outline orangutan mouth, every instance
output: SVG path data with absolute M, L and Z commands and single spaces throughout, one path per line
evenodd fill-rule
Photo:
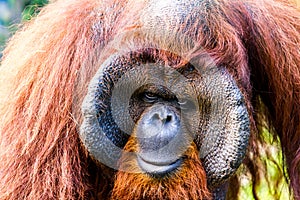
M 142 170 L 143 171 L 154 176 L 157 176 L 162 177 L 177 169 L 183 162 L 183 158 L 180 158 L 174 161 L 166 161 L 162 162 L 155 160 L 156 161 L 148 160 L 140 156 L 138 156 L 137 159 L 139 165 Z

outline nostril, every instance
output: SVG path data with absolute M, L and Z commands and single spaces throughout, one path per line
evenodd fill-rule
M 165 106 L 158 106 L 160 107 L 155 107 L 148 113 L 146 117 L 149 124 L 154 123 L 152 124 L 156 126 L 167 125 L 176 125 L 174 124 L 180 121 L 180 120 L 177 115 L 176 111 L 169 107 Z
M 163 124 L 166 124 L 171 122 L 172 120 L 172 116 L 171 115 L 167 115 L 167 116 L 162 118 L 161 121 Z
M 161 118 L 159 114 L 157 113 L 155 113 L 152 117 L 153 120 L 160 120 Z
M 152 117 L 152 120 L 155 121 L 160 121 L 164 124 L 168 123 L 172 121 L 172 115 L 168 115 L 164 116 L 163 114 L 160 115 L 159 113 L 155 113 Z
M 170 115 L 169 114 L 166 118 L 165 123 L 171 122 L 172 120 L 172 116 Z

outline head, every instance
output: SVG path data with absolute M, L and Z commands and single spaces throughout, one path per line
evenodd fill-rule
M 114 185 L 113 196 L 117 199 L 125 195 L 128 199 L 173 198 L 177 195 L 183 198 L 207 198 L 210 190 L 219 186 L 229 178 L 235 172 L 242 161 L 247 148 L 250 131 L 250 121 L 244 98 L 235 81 L 225 68 L 218 68 L 211 60 L 203 56 L 202 66 L 184 62 L 183 58 L 168 52 L 148 48 L 122 55 L 117 54 L 108 58 L 108 59 L 92 79 L 82 105 L 83 121 L 80 127 L 80 135 L 84 145 L 91 154 L 97 161 L 118 171 Z M 130 182 L 131 187 L 127 187 Z

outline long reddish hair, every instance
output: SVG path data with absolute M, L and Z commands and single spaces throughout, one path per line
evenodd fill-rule
M 137 28 L 137 21 L 145 2 L 124 1 L 70 0 L 59 0 L 51 3 L 43 9 L 37 18 L 27 23 L 13 36 L 4 52 L 0 70 L 1 99 L 0 116 L 0 199 L 106 199 L 113 188 L 113 179 L 109 176 L 114 173 L 100 164 L 95 163 L 81 145 L 77 131 L 77 124 L 81 122 L 72 114 L 81 108 L 73 104 L 75 95 L 85 93 L 77 90 L 84 91 L 92 76 L 100 65 L 99 57 L 106 44 L 117 34 L 124 30 Z M 220 65 L 224 65 L 235 78 L 246 98 L 255 126 L 252 133 L 248 156 L 244 165 L 252 173 L 254 185 L 259 176 L 261 164 L 255 161 L 259 155 L 260 145 L 265 142 L 262 133 L 266 127 L 275 139 L 278 135 L 288 172 L 287 176 L 295 199 L 300 199 L 300 68 L 300 12 L 294 5 L 284 1 L 271 0 L 247 1 L 227 1 L 218 0 L 204 16 L 205 27 L 191 27 L 189 31 L 190 35 L 196 35 L 195 39 L 216 61 Z M 211 32 L 200 32 L 207 26 Z M 208 195 L 204 187 L 202 195 Z M 203 172 L 199 163 L 199 174 Z M 168 41 L 160 41 L 167 46 Z M 231 180 L 239 183 L 238 179 Z M 115 187 L 114 194 L 118 193 Z
M 112 191 L 112 199 L 133 200 L 151 200 L 162 199 L 166 200 L 179 199 L 195 199 L 193 200 L 211 199 L 211 195 L 207 187 L 206 176 L 198 155 L 200 155 L 195 144 L 187 148 L 185 159 L 187 160 L 181 168 L 176 170 L 179 171 L 169 176 L 175 176 L 171 178 L 165 177 L 161 179 L 154 179 L 150 176 L 142 172 L 137 163 L 136 159 L 130 158 L 133 156 L 124 156 L 120 158 L 121 168 L 126 170 L 121 170 L 117 172 L 116 177 Z M 138 152 L 138 147 L 134 137 L 131 137 L 126 145 L 124 149 L 129 152 Z M 129 173 L 126 171 L 135 171 L 135 173 Z

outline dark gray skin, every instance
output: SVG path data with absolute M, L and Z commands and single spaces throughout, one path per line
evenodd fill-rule
M 119 167 L 118 160 L 123 153 L 136 158 L 143 173 L 152 174 L 154 178 L 160 178 L 179 168 L 184 161 L 184 154 L 188 146 L 194 141 L 200 151 L 199 156 L 203 163 L 207 175 L 209 188 L 215 191 L 215 199 L 224 199 L 225 195 L 223 183 L 232 176 L 242 162 L 248 143 L 250 128 L 249 118 L 243 97 L 231 75 L 223 68 L 219 68 L 212 65 L 203 69 L 195 67 L 189 64 L 177 70 L 167 66 L 163 66 L 160 58 L 151 58 L 140 53 L 131 53 L 127 55 L 114 55 L 107 60 L 90 83 L 88 93 L 84 100 L 82 107 L 84 120 L 81 126 L 80 134 L 84 145 L 94 158 L 104 165 L 117 170 L 128 170 Z M 136 137 L 141 150 L 137 153 L 127 152 L 122 150 L 134 129 L 136 129 Z M 151 54 L 150 50 L 145 50 L 146 54 Z M 128 171 L 135 174 L 141 171 Z
M 184 32 L 194 23 L 201 23 L 201 9 L 209 9 L 209 5 L 203 4 L 199 1 L 151 1 L 148 7 L 142 11 L 139 19 L 143 25 L 140 29 L 122 33 L 106 46 L 106 49 L 114 49 L 115 54 L 102 57 L 104 61 L 90 83 L 88 91 L 82 105 L 83 121 L 80 128 L 80 136 L 86 148 L 95 159 L 104 165 L 116 170 L 121 170 L 133 173 L 144 173 L 151 174 L 153 178 L 160 178 L 170 174 L 184 163 L 184 154 L 188 146 L 194 141 L 199 151 L 199 156 L 206 171 L 208 186 L 213 192 L 214 199 L 225 199 L 226 193 L 226 182 L 235 172 L 242 162 L 247 148 L 250 131 L 250 122 L 249 117 L 243 96 L 233 77 L 224 66 L 216 66 L 209 56 L 205 55 L 198 58 L 196 62 L 192 61 L 176 70 L 176 63 L 166 63 L 162 57 L 153 56 L 154 52 L 159 55 L 160 50 L 168 51 L 181 59 L 186 60 L 184 53 L 190 51 L 195 47 L 194 38 Z M 118 163 L 120 156 L 126 154 L 137 160 L 141 171 L 130 171 L 120 167 Z M 127 152 L 123 149 L 134 129 L 140 149 L 138 153 Z M 136 35 L 140 36 L 139 43 L 136 42 Z M 183 24 L 187 28 L 179 29 Z M 193 12 L 196 7 L 198 12 Z

